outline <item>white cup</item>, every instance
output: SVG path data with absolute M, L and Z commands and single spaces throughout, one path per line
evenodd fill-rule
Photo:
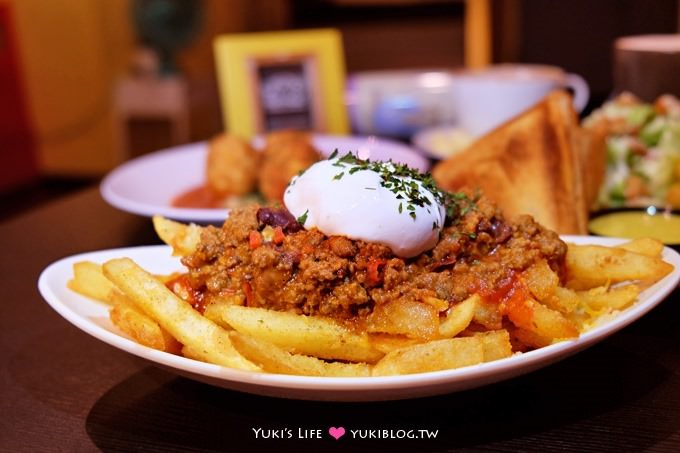
M 449 91 L 449 71 L 442 69 L 433 69 L 429 70 L 382 70 L 358 72 L 351 75 L 348 79 L 348 87 L 346 97 L 353 131 L 362 135 L 379 135 L 408 138 L 416 131 L 433 125 L 450 124 L 454 119 L 452 106 L 447 95 Z
M 457 126 L 473 136 L 483 135 L 504 122 L 533 106 L 553 90 L 566 88 L 572 90 L 574 98 L 574 106 L 577 112 L 581 112 L 588 102 L 590 91 L 587 82 L 579 75 L 566 72 L 558 67 L 545 65 L 523 64 L 498 64 L 478 70 L 463 70 L 454 72 L 451 77 L 449 86 L 455 113 Z

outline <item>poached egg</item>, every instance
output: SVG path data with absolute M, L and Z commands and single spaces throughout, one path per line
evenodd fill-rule
M 340 235 L 353 239 L 382 244 L 388 246 L 396 256 L 407 258 L 415 256 L 434 247 L 438 241 L 440 232 L 445 223 L 446 211 L 435 190 L 427 188 L 416 171 L 392 162 L 373 162 L 359 159 L 350 154 L 340 157 L 331 156 L 328 160 L 318 161 L 301 174 L 292 179 L 284 194 L 284 205 L 306 229 L 316 228 L 327 236 Z

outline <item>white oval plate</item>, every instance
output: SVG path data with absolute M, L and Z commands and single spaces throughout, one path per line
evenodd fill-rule
M 165 274 L 182 269 L 178 259 L 173 257 L 168 246 L 147 246 L 91 252 L 64 258 L 48 266 L 40 275 L 38 286 L 43 297 L 59 314 L 77 327 L 100 340 L 186 377 L 224 388 L 263 395 L 287 398 L 332 401 L 372 401 L 414 398 L 458 391 L 481 386 L 526 373 L 553 363 L 600 341 L 641 317 L 662 301 L 680 282 L 680 255 L 668 247 L 664 249 L 664 259 L 675 266 L 675 270 L 653 286 L 642 292 L 638 302 L 607 322 L 584 333 L 578 339 L 561 342 L 544 348 L 503 359 L 457 369 L 399 376 L 342 378 L 296 376 L 241 371 L 201 362 L 152 349 L 141 345 L 122 334 L 109 320 L 107 306 L 69 290 L 66 285 L 72 274 L 72 263 L 84 260 L 103 262 L 109 259 L 126 256 L 133 259 L 146 269 L 156 274 Z M 582 236 L 564 236 L 568 242 L 614 245 L 623 241 L 618 239 Z
M 101 181 L 100 192 L 105 201 L 117 208 L 127 212 L 150 217 L 157 214 L 177 220 L 204 223 L 222 223 L 228 214 L 228 209 L 198 209 L 173 207 L 171 203 L 174 198 L 182 193 L 205 183 L 205 166 L 207 151 L 207 142 L 199 142 L 154 152 L 126 162 L 112 171 Z M 424 171 L 429 170 L 429 161 L 412 148 L 399 142 L 372 136 L 347 136 L 315 134 L 312 138 L 314 145 L 326 157 L 336 149 L 342 154 L 352 151 L 372 160 L 391 160 Z

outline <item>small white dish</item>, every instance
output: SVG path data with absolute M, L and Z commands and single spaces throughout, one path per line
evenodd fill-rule
M 444 160 L 450 157 L 469 146 L 475 139 L 472 135 L 463 130 L 462 128 L 454 126 L 436 126 L 418 131 L 412 138 L 411 142 L 416 148 L 432 159 Z
M 207 142 L 199 142 L 154 152 L 126 162 L 109 173 L 102 181 L 100 188 L 101 195 L 110 205 L 127 212 L 150 217 L 157 214 L 176 220 L 204 223 L 222 223 L 228 214 L 228 209 L 208 209 L 180 208 L 172 206 L 172 200 L 180 194 L 205 183 L 205 169 L 207 150 Z M 312 138 L 314 145 L 325 157 L 337 149 L 339 153 L 353 152 L 359 153 L 360 157 L 375 160 L 390 160 L 408 165 L 422 171 L 429 171 L 429 161 L 408 145 L 391 140 L 372 136 L 347 136 L 315 134 Z
M 669 248 L 664 249 L 663 258 L 676 267 L 674 271 L 656 284 L 642 292 L 637 302 L 616 316 L 582 334 L 578 339 L 561 342 L 540 349 L 499 360 L 451 370 L 400 376 L 341 378 L 295 376 L 241 371 L 193 360 L 145 347 L 126 337 L 109 320 L 108 307 L 104 304 L 82 296 L 67 288 L 67 282 L 72 276 L 72 264 L 85 259 L 102 263 L 113 258 L 130 257 L 146 269 L 157 274 L 165 274 L 182 269 L 179 261 L 167 246 L 148 246 L 98 251 L 64 258 L 48 266 L 41 274 L 38 283 L 40 292 L 50 306 L 73 325 L 100 340 L 180 375 L 216 386 L 261 395 L 297 399 L 332 401 L 371 401 L 405 399 L 448 393 L 478 387 L 524 374 L 556 362 L 599 342 L 637 320 L 655 307 L 676 288 L 680 279 L 680 254 Z M 585 236 L 563 236 L 566 242 L 600 244 L 610 246 L 623 241 L 619 239 Z

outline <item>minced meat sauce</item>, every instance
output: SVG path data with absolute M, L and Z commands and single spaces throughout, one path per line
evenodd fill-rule
M 456 212 L 442 229 L 439 242 L 432 250 L 410 259 L 397 258 L 387 246 L 336 236 L 327 237 L 317 230 L 305 231 L 284 208 L 250 207 L 234 210 L 221 228 L 206 226 L 196 252 L 182 259 L 190 271 L 186 276 L 192 288 L 200 293 L 202 303 L 228 298 L 249 306 L 345 319 L 361 318 L 371 313 L 378 305 L 397 300 L 424 301 L 434 298 L 445 301 L 451 306 L 477 292 L 488 305 L 497 304 L 508 291 L 517 275 L 542 258 L 561 276 L 567 245 L 553 232 L 545 229 L 528 216 L 519 217 L 512 222 L 504 219 L 497 207 L 482 196 L 461 198 Z M 491 310 L 490 327 L 498 323 L 498 310 Z

